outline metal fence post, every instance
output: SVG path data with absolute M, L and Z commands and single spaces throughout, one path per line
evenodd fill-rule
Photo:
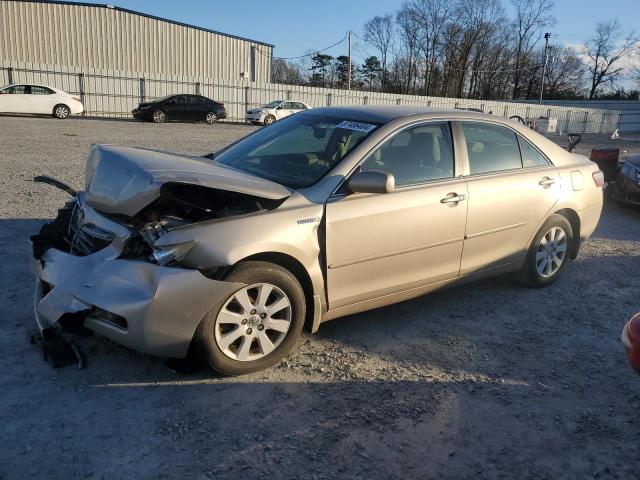
M 586 111 L 584 116 L 582 132 L 580 133 L 586 133 L 587 129 L 587 124 L 588 116 L 589 112 L 587 111 Z
M 401 99 L 399 98 L 397 98 L 396 103 L 398 105 L 402 104 L 401 103 Z
M 599 128 L 598 133 L 604 133 L 604 129 L 605 119 L 607 114 L 603 112 L 602 114 L 601 112 L 601 120 Z
M 86 116 L 85 94 L 84 75 L 83 73 L 82 73 L 78 73 L 78 84 L 80 99 L 81 103 L 85 106 L 82 113 L 83 116 Z
M 331 106 L 332 104 L 332 95 L 333 94 L 329 93 L 327 95 L 327 106 Z
M 145 100 L 145 80 L 144 78 L 140 78 L 139 81 L 139 90 L 140 102 L 144 102 Z
M 367 105 L 368 103 L 368 96 L 364 96 L 363 99 L 363 105 Z
M 287 90 L 286 93 L 286 100 L 291 100 L 291 92 L 292 94 L 291 90 Z
M 504 117 L 508 117 L 508 107 L 506 104 L 504 108 L 503 115 Z
M 245 111 L 249 110 L 250 106 L 250 88 L 251 87 L 248 86 L 244 87 L 244 97 Z
M 196 95 L 200 95 L 200 82 L 195 82 L 195 93 Z
M 7 68 L 8 84 L 13 84 L 13 67 L 9 67 Z
M 569 130 L 570 120 L 571 110 L 568 110 L 566 115 L 565 124 L 565 133 L 569 134 Z

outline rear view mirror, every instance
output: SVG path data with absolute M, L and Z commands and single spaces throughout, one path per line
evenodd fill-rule
M 395 179 L 394 175 L 383 171 L 372 170 L 370 171 L 361 171 L 354 174 L 348 182 L 349 189 L 354 193 L 388 193 L 393 191 L 395 187 Z

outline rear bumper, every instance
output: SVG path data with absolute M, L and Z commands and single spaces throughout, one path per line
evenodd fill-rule
M 165 357 L 184 358 L 188 351 L 191 340 L 199 323 L 213 306 L 239 289 L 243 285 L 209 279 L 196 270 L 160 266 L 143 260 L 120 259 L 117 239 L 108 247 L 85 256 L 77 256 L 52 247 L 45 250 L 39 259 L 30 251 L 31 269 L 36 278 L 34 305 L 35 318 L 39 329 L 62 328 L 64 321 L 79 322 L 87 328 L 130 348 L 149 354 Z M 93 211 L 89 215 L 94 223 L 97 217 Z
M 68 103 L 72 114 L 80 114 L 84 112 L 84 107 L 82 103 L 77 101 L 72 101 Z

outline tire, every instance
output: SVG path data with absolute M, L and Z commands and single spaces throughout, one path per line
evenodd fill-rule
M 205 114 L 205 119 L 206 123 L 210 124 L 214 124 L 218 122 L 218 115 L 214 112 L 207 112 L 206 116 Z
M 292 349 L 300 335 L 305 321 L 306 307 L 304 291 L 295 276 L 287 270 L 272 263 L 257 261 L 247 261 L 239 264 L 225 277 L 225 281 L 241 283 L 247 285 L 214 306 L 201 322 L 196 331 L 192 345 L 193 351 L 198 358 L 219 372 L 228 375 L 242 375 L 265 369 L 277 363 Z M 238 298 L 248 301 L 247 308 L 243 308 Z M 268 296 L 261 303 L 261 292 Z M 277 308 L 289 301 L 288 306 Z M 274 310 L 268 316 L 269 307 Z M 277 326 L 277 330 L 268 327 Z
M 554 214 L 543 224 L 533 240 L 522 268 L 518 275 L 525 284 L 535 288 L 545 287 L 555 282 L 567 267 L 570 261 L 573 247 L 573 232 L 570 222 L 562 215 Z
M 273 115 L 267 115 L 263 121 L 264 125 L 270 125 L 274 123 L 275 123 L 276 119 Z
M 71 114 L 70 108 L 67 106 L 63 104 L 59 104 L 54 107 L 52 114 L 55 118 L 63 120 L 68 118 Z
M 158 109 L 159 110 L 155 110 L 152 114 L 152 119 L 154 123 L 165 123 L 167 119 L 166 113 L 162 110 Z

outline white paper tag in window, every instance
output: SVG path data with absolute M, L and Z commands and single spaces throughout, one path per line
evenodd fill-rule
M 376 128 L 376 125 L 360 122 L 352 121 L 348 121 L 344 120 L 335 127 L 338 128 L 352 130 L 367 133 L 371 131 Z

